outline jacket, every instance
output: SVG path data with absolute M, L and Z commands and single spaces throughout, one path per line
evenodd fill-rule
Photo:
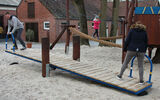
M 131 27 L 131 28 L 125 41 L 124 47 L 123 50 L 125 51 L 129 50 L 130 51 L 142 52 L 146 52 L 147 47 L 148 43 L 148 39 L 147 35 L 146 28 L 144 25 L 140 24 L 133 24 Z
M 96 29 L 99 29 L 100 20 L 96 21 L 97 20 L 92 21 L 94 22 L 94 27 L 92 28 Z
M 18 29 L 22 28 L 23 30 L 24 27 L 21 21 L 15 16 L 11 16 L 8 21 L 8 32 L 10 32 L 10 31 L 13 33 Z M 13 27 L 12 32 L 11 29 L 11 27 Z

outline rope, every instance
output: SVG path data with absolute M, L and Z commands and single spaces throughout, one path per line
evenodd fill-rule
M 113 40 L 122 38 L 124 36 L 120 35 L 122 36 L 118 36 L 106 37 L 100 37 L 100 40 Z
M 71 27 L 69 28 L 72 33 L 75 34 L 79 35 L 80 37 L 85 38 L 98 42 L 102 44 L 111 46 L 116 47 L 122 48 L 122 46 L 121 45 L 110 42 L 102 40 L 99 40 L 88 35 L 86 35 L 86 34 L 79 31 L 74 28 Z

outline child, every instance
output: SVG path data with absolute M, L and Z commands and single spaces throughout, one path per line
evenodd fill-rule
M 98 17 L 96 17 L 96 19 L 95 17 L 93 21 L 94 23 L 94 27 L 92 27 L 96 30 L 95 31 L 92 36 L 95 37 L 95 33 L 96 34 L 98 39 L 99 39 L 99 35 L 98 32 L 100 21 Z

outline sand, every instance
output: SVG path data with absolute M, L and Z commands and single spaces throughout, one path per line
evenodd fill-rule
M 153 75 L 152 74 L 153 87 L 148 90 L 148 95 L 142 96 L 138 96 L 130 94 L 111 88 L 101 85 L 91 81 L 69 73 L 59 70 L 51 71 L 50 77 L 43 78 L 41 75 L 41 64 L 19 57 L 9 54 L 4 52 L 5 48 L 5 42 L 0 42 L 0 100 L 160 100 L 160 94 L 159 96 L 160 90 L 160 64 L 154 64 Z M 120 48 L 110 47 L 98 47 L 96 43 L 92 43 L 90 47 L 86 46 L 81 46 L 81 62 L 93 64 L 98 67 L 107 67 L 108 70 L 112 70 L 114 72 L 119 72 L 121 65 L 121 52 L 122 52 Z M 72 58 L 72 45 L 70 46 L 68 55 L 64 55 L 64 44 L 61 43 L 56 45 L 56 47 L 51 52 L 59 56 L 62 56 Z M 144 69 L 145 69 L 144 78 L 147 81 L 149 77 L 149 72 L 150 66 L 146 58 L 145 60 Z M 34 43 L 32 50 L 33 52 L 37 52 L 41 49 L 41 45 L 38 43 Z M 133 76 L 138 78 L 138 72 L 137 63 L 135 60 L 135 65 L 133 71 Z M 15 61 L 20 64 L 10 65 L 9 64 Z M 124 74 L 129 75 L 129 69 L 127 69 Z M 9 43 L 9 48 L 11 48 L 12 43 Z M 19 47 L 21 47 L 19 43 Z

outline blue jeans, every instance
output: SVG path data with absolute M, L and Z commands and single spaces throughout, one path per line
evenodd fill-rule
M 23 29 L 24 28 L 20 28 L 19 30 L 18 28 L 14 34 L 15 40 L 15 48 L 18 48 L 16 41 L 16 39 L 18 39 L 22 46 L 25 47 L 26 47 L 24 42 L 21 37 L 21 36 Z

